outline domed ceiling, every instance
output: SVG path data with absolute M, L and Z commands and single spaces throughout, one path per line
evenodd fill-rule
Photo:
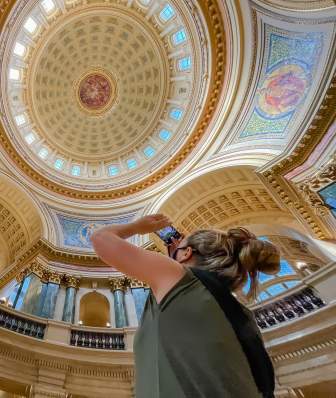
M 99 199 L 118 197 L 139 191 L 160 180 L 184 160 L 203 134 L 206 123 L 214 109 L 214 104 L 224 77 L 224 35 L 211 39 L 214 33 L 221 33 L 222 25 L 216 14 L 216 6 L 211 7 L 212 24 L 205 21 L 207 10 L 186 1 L 163 2 L 158 0 L 111 1 L 44 0 L 17 2 L 6 24 L 12 28 L 4 31 L 0 49 L 7 55 L 2 67 L 2 101 L 3 125 L 7 139 L 7 152 L 16 151 L 16 165 L 37 182 L 59 193 L 78 198 Z M 222 45 L 215 53 L 210 50 L 221 39 Z

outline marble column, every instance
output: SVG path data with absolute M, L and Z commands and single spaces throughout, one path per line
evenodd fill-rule
M 72 323 L 74 322 L 75 306 L 75 305 L 77 290 L 79 286 L 79 279 L 76 278 L 71 276 L 66 276 L 66 284 L 67 288 L 66 289 L 65 300 L 62 319 L 63 321 Z
M 124 297 L 125 293 L 125 278 L 111 278 L 110 281 L 111 286 L 114 296 L 115 321 L 116 328 L 122 328 L 128 326 L 127 316 L 126 313 Z
M 128 322 L 128 326 L 133 327 L 139 326 L 138 325 L 138 320 L 135 303 L 134 300 L 131 289 L 128 289 L 125 293 L 124 299 L 125 303 L 126 311 Z
M 135 287 L 131 289 L 135 304 L 136 312 L 138 320 L 139 321 L 140 321 L 145 305 L 149 292 L 149 288 L 139 287 Z
M 60 285 L 56 301 L 54 314 L 53 318 L 58 321 L 60 321 L 62 320 L 63 312 L 65 301 L 66 291 L 66 287 L 62 285 Z
M 38 315 L 41 299 L 41 292 L 44 296 L 43 288 L 43 284 L 40 279 L 40 277 L 33 273 L 26 278 L 28 282 L 26 291 L 22 300 L 22 304 L 19 309 L 17 304 L 16 308 L 17 308 L 24 312 L 26 312 L 34 315 Z

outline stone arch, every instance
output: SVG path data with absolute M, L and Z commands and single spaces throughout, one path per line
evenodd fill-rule
M 80 321 L 82 321 L 84 326 L 99 327 L 106 327 L 109 322 L 110 324 L 110 304 L 108 300 L 104 295 L 94 291 L 86 294 L 81 298 L 80 303 L 79 315 Z
M 25 251 L 41 237 L 43 233 L 43 218 L 39 208 L 33 198 L 17 183 L 4 173 L 0 173 L 0 246 L 2 254 L 0 268 L 0 270 L 12 263 L 15 259 Z

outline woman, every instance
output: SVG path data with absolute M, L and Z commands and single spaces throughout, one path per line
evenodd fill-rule
M 255 236 L 242 228 L 231 229 L 226 233 L 214 230 L 197 231 L 170 247 L 170 257 L 136 247 L 124 240 L 135 234 L 145 234 L 157 231 L 171 224 L 164 215 L 151 215 L 129 224 L 108 226 L 95 232 L 91 238 L 96 251 L 103 261 L 130 276 L 148 283 L 151 289 L 135 339 L 134 346 L 136 373 L 136 398 L 273 398 L 274 382 L 273 367 L 265 350 L 257 327 L 250 312 L 235 299 L 231 291 L 244 285 L 249 275 L 251 283 L 251 294 L 256 294 L 258 272 L 275 273 L 279 268 L 279 251 L 269 242 L 257 240 Z

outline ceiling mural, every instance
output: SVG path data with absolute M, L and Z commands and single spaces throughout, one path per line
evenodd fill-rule
M 266 34 L 264 63 L 256 94 L 252 113 L 240 134 L 238 139 L 254 139 L 267 134 L 269 138 L 280 138 L 286 135 L 295 118 L 303 106 L 312 86 L 321 57 L 324 43 L 324 33 L 320 32 L 302 33 L 284 30 L 266 25 Z

